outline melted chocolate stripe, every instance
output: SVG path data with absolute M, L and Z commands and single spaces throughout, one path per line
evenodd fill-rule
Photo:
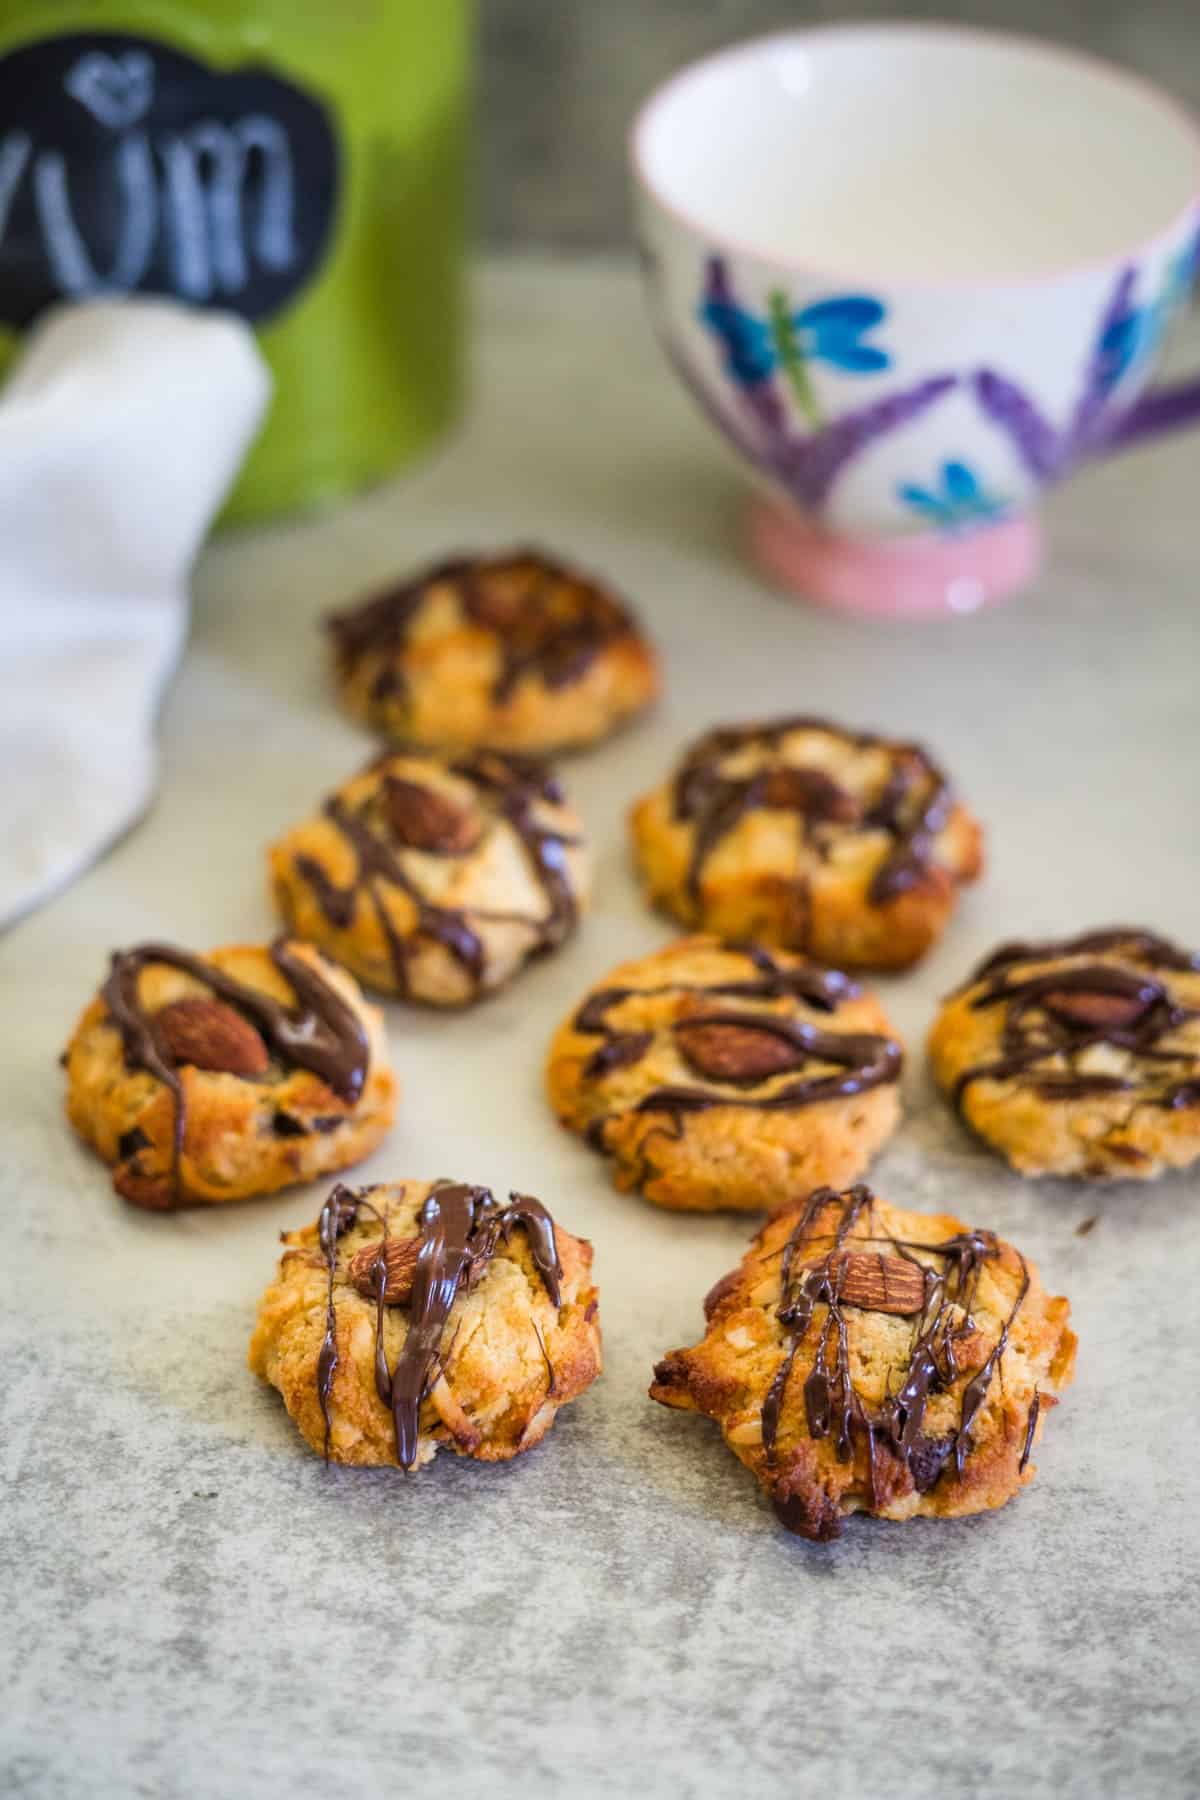
M 324 813 L 352 844 L 358 859 L 358 875 L 349 892 L 351 919 L 353 897 L 361 883 L 370 891 L 382 924 L 387 910 L 373 886 L 373 879 L 382 879 L 404 892 L 417 908 L 419 930 L 443 946 L 478 982 L 483 968 L 483 945 L 461 912 L 429 904 L 403 869 L 396 850 L 373 831 L 360 812 L 352 812 L 336 794 L 325 803 Z M 388 919 L 386 930 L 397 983 L 402 993 L 408 992 L 407 953 L 404 942 Z
M 710 1025 L 727 1026 L 763 1033 L 782 1041 L 813 1060 L 828 1061 L 867 1073 L 878 1063 L 890 1064 L 892 1076 L 899 1072 L 900 1046 L 878 1033 L 828 1031 L 804 1021 L 783 1019 L 778 1016 L 734 1011 L 718 1012 L 692 1015 L 680 1023 L 689 1030 Z M 876 1085 L 875 1080 L 868 1080 L 865 1085 Z M 878 1079 L 890 1078 L 885 1072 Z
M 350 673 L 361 658 L 374 652 L 402 654 L 421 607 L 432 588 L 443 583 L 455 585 L 465 618 L 497 635 L 501 661 L 492 685 L 492 699 L 503 705 L 526 676 L 536 676 L 550 689 L 562 689 L 580 680 L 607 645 L 631 634 L 634 628 L 630 612 L 607 591 L 529 548 L 495 557 L 463 556 L 442 562 L 410 580 L 327 619 L 342 673 Z M 390 666 L 380 671 L 372 698 L 381 701 L 405 691 L 402 671 Z M 525 589 L 516 599 L 492 597 L 488 579 L 524 571 Z
M 533 1261 L 553 1306 L 560 1307 L 562 1270 L 557 1251 L 553 1218 L 533 1196 L 512 1193 L 507 1206 L 501 1207 L 489 1189 L 442 1181 L 433 1186 L 422 1207 L 417 1227 L 421 1238 L 410 1301 L 410 1324 L 394 1370 L 389 1370 L 384 1339 L 385 1280 L 376 1279 L 375 1380 L 381 1401 L 393 1414 L 398 1463 L 407 1470 L 414 1466 L 419 1448 L 419 1409 L 445 1366 L 437 1360 L 443 1331 L 457 1293 L 478 1283 L 500 1247 L 519 1225 L 526 1233 Z M 325 1426 L 325 1461 L 329 1461 L 331 1424 L 329 1401 L 337 1363 L 335 1290 L 338 1240 L 356 1221 L 360 1207 L 366 1207 L 382 1225 L 377 1261 L 384 1256 L 389 1218 L 367 1198 L 370 1188 L 356 1193 L 339 1184 L 328 1197 L 317 1225 L 328 1277 L 326 1326 L 317 1364 L 317 1391 Z M 549 1374 L 553 1392 L 553 1369 L 539 1332 Z
M 1070 939 L 1027 942 L 1013 941 L 1001 945 L 977 966 L 959 991 L 964 991 L 986 977 L 1015 964 L 1110 952 L 1121 952 L 1152 967 L 1188 972 L 1200 971 L 1200 953 L 1189 953 L 1158 935 L 1139 928 L 1116 926 L 1092 931 Z
M 825 1300 L 832 1320 L 837 1307 L 829 1275 L 837 1254 L 863 1207 L 871 1207 L 871 1191 L 860 1184 L 842 1196 L 829 1188 L 818 1188 L 810 1195 L 798 1223 L 789 1236 L 783 1256 L 781 1297 L 776 1314 L 791 1336 L 790 1347 L 770 1387 L 762 1411 L 763 1444 L 769 1461 L 774 1459 L 781 1408 L 794 1360 L 811 1321 L 816 1303 Z M 832 1245 L 821 1267 L 792 1289 L 793 1262 L 809 1230 L 826 1206 L 833 1204 L 842 1206 Z M 805 1386 L 806 1415 L 812 1436 L 826 1435 L 826 1431 L 812 1429 L 814 1408 L 819 1416 L 828 1399 L 827 1375 L 810 1390 L 812 1375 Z
M 614 987 L 597 991 L 588 998 L 575 1014 L 574 1027 L 580 1033 L 602 1035 L 609 1032 L 606 1015 L 612 1008 L 633 997 L 657 997 L 679 993 L 698 993 L 722 998 L 775 999 L 793 996 L 832 1014 L 844 1000 L 860 996 L 862 986 L 841 972 L 805 962 L 789 969 L 780 964 L 763 947 L 756 945 L 727 945 L 728 951 L 746 956 L 760 978 L 709 984 L 673 982 L 651 987 Z
M 919 1493 L 934 1486 L 951 1454 L 960 1477 L 970 1449 L 970 1429 L 983 1406 L 1030 1285 L 1029 1268 L 1021 1258 L 1021 1285 L 985 1362 L 963 1388 L 957 1428 L 945 1437 L 931 1439 L 923 1429 L 930 1392 L 951 1386 L 958 1373 L 956 1342 L 973 1331 L 970 1316 L 983 1264 L 999 1256 L 999 1241 L 989 1232 L 969 1231 L 930 1245 L 871 1234 L 855 1242 L 886 1242 L 921 1268 L 926 1290 L 907 1364 L 896 1390 L 874 1414 L 852 1384 L 847 1327 L 840 1290 L 845 1264 L 839 1253 L 866 1209 L 869 1224 L 874 1195 L 862 1184 L 840 1195 L 827 1187 L 810 1194 L 782 1252 L 781 1295 L 775 1312 L 787 1336 L 786 1347 L 762 1408 L 763 1446 L 769 1462 L 774 1462 L 783 1402 L 793 1367 L 818 1305 L 827 1307 L 804 1392 L 805 1427 L 813 1440 L 833 1436 L 839 1461 L 851 1461 L 855 1426 L 865 1435 L 872 1504 L 876 1504 L 876 1452 L 880 1441 L 904 1465 Z M 829 1207 L 838 1208 L 835 1230 L 814 1235 L 814 1228 Z M 1034 1393 L 1021 1468 L 1027 1459 L 1040 1402 Z M 828 1246 L 817 1264 L 797 1269 L 798 1260 L 819 1244 Z M 944 1265 L 934 1270 L 911 1254 L 915 1249 L 938 1256 Z M 964 1314 L 956 1325 L 954 1311 Z
M 700 899 L 705 866 L 715 847 L 749 811 L 772 809 L 796 811 L 806 832 L 814 825 L 840 817 L 834 796 L 845 799 L 822 772 L 789 765 L 743 777 L 727 777 L 720 770 L 724 758 L 751 745 L 771 749 L 792 733 L 802 731 L 826 732 L 861 749 L 885 749 L 895 763 L 881 796 L 862 820 L 865 826 L 886 831 L 894 841 L 867 890 L 870 903 L 881 907 L 919 883 L 929 871 L 936 837 L 944 829 L 954 805 L 953 793 L 944 775 L 921 745 L 894 742 L 871 733 L 849 731 L 820 717 L 802 716 L 716 730 L 705 735 L 687 752 L 675 776 L 673 798 L 675 818 L 694 823 L 694 842 L 685 885 L 693 902 Z M 780 773 L 793 777 L 781 792 Z
M 353 811 L 338 794 L 327 799 L 322 812 L 352 845 L 357 863 L 355 877 L 345 886 L 335 883 L 320 862 L 307 855 L 296 856 L 295 867 L 328 922 L 340 931 L 351 928 L 360 894 L 368 896 L 387 944 L 395 982 L 400 995 L 409 996 L 408 944 L 393 922 L 379 883 L 387 883 L 403 892 L 417 909 L 417 932 L 440 944 L 468 972 L 478 992 L 484 972 L 485 950 L 476 925 L 502 917 L 535 929 L 538 952 L 557 946 L 568 936 L 578 920 L 578 904 L 565 852 L 580 841 L 537 819 L 534 810 L 539 800 L 558 805 L 564 796 L 553 777 L 531 760 L 483 753 L 451 765 L 451 772 L 473 783 L 516 834 L 546 899 L 546 915 L 540 922 L 525 915 L 491 914 L 481 909 L 444 908 L 426 899 L 404 868 L 402 847 L 381 836 L 367 817 L 375 796 Z M 389 753 L 367 765 L 371 770 L 386 766 Z
M 664 1084 L 643 1097 L 629 1110 L 641 1114 L 660 1111 L 671 1115 L 677 1127 L 684 1114 L 721 1106 L 767 1111 L 786 1110 L 852 1096 L 899 1079 L 904 1053 L 895 1041 L 873 1033 L 824 1031 L 810 1023 L 757 1012 L 720 1011 L 690 1016 L 679 1024 L 692 1028 L 712 1024 L 764 1031 L 789 1043 L 815 1061 L 830 1062 L 846 1070 L 792 1081 L 764 1096 L 746 1096 L 711 1088 Z M 653 1043 L 654 1032 L 626 1033 L 608 1023 L 609 1011 L 632 997 L 686 994 L 761 1000 L 793 995 L 832 1013 L 843 999 L 859 994 L 860 988 L 839 972 L 808 965 L 786 970 L 758 945 L 740 947 L 760 972 L 760 979 L 712 984 L 673 983 L 649 988 L 608 988 L 589 996 L 573 1019 L 574 1030 L 605 1039 L 584 1067 L 587 1077 L 602 1077 L 615 1069 L 635 1064 Z M 612 1114 L 593 1120 L 586 1135 L 592 1146 L 603 1149 L 603 1134 Z
M 578 921 L 578 904 L 566 857 L 567 848 L 578 847 L 581 840 L 536 819 L 534 809 L 539 800 L 560 806 L 566 798 L 556 778 L 535 759 L 482 753 L 454 764 L 454 771 L 474 783 L 480 790 L 493 794 L 499 813 L 516 833 L 532 870 L 541 887 L 547 903 L 547 915 L 540 928 L 539 948 L 554 948 L 567 937 Z M 530 924 L 523 915 L 518 922 Z
M 442 1332 L 461 1279 L 469 1265 L 469 1242 L 481 1191 L 455 1183 L 435 1188 L 426 1199 L 420 1217 L 422 1243 L 418 1255 L 412 1292 L 410 1326 L 390 1381 L 390 1401 L 394 1422 L 398 1463 L 408 1470 L 416 1464 L 419 1434 L 419 1410 L 427 1390 Z
M 347 671 L 368 650 L 402 646 L 416 611 L 430 588 L 444 581 L 459 579 L 470 565 L 465 559 L 450 559 L 432 567 L 415 579 L 388 589 L 358 605 L 330 615 L 326 621 L 341 666 Z
M 170 945 L 151 943 L 113 954 L 110 973 L 100 993 L 120 1034 L 127 1060 L 162 1081 L 173 1093 L 175 1104 L 172 1170 L 176 1201 L 182 1200 L 181 1161 L 186 1125 L 186 1102 L 177 1064 L 153 1019 L 139 1003 L 138 986 L 142 971 L 152 964 L 165 964 L 195 977 L 228 1004 L 250 1017 L 265 1040 L 283 1061 L 313 1072 L 347 1103 L 356 1103 L 362 1092 L 369 1064 L 369 1044 L 359 1016 L 324 978 L 281 939 L 270 945 L 271 960 L 295 993 L 297 1004 L 291 1009 L 258 990 L 247 986 L 205 959 Z
M 1130 1000 L 1146 1007 L 1169 998 L 1162 982 L 1114 965 L 1101 963 L 1048 971 L 1019 980 L 1010 980 L 999 970 L 971 1001 L 971 1010 L 982 1010 L 992 1005 L 1012 1001 L 1035 1002 L 1054 994 L 1095 994 Z
M 1021 966 L 1077 957 L 1121 956 L 1152 969 L 1200 972 L 1200 960 L 1154 934 L 1133 928 L 1112 927 L 1060 942 L 1006 943 L 984 960 L 958 992 L 970 994 L 971 1011 L 1006 1006 L 999 1056 L 962 1071 L 950 1093 L 959 1112 L 968 1089 L 977 1081 L 1026 1078 L 1037 1094 L 1050 1101 L 1067 1101 L 1110 1093 L 1137 1093 L 1143 1101 L 1171 1110 L 1200 1103 L 1200 1061 L 1194 1051 L 1162 1044 L 1162 1038 L 1197 1014 L 1175 1002 L 1166 984 L 1141 968 L 1104 960 L 1015 974 Z M 1126 1075 L 1078 1070 L 1073 1061 L 1078 1054 L 1096 1044 L 1110 1044 L 1144 1064 L 1184 1063 L 1187 1073 L 1155 1094 L 1145 1080 Z M 1117 1001 L 1111 1024 L 1093 1010 L 1069 1011 L 1072 996 Z M 1059 1057 L 1067 1062 L 1065 1069 L 1052 1066 Z
M 1039 1418 L 1041 1398 L 1039 1391 L 1035 1385 L 1033 1397 L 1029 1410 L 1023 1447 L 1017 1471 L 1023 1473 L 1029 1461 L 1033 1446 L 1037 1423 Z
M 381 1223 L 383 1230 L 382 1244 L 387 1239 L 387 1221 L 365 1197 L 365 1191 L 355 1192 L 339 1182 L 328 1196 L 318 1220 L 318 1243 L 326 1261 L 327 1280 L 326 1319 L 325 1330 L 317 1361 L 317 1393 L 324 1424 L 324 1459 L 329 1462 L 331 1445 L 331 1422 L 330 1401 L 333 1381 L 338 1363 L 334 1293 L 338 1239 L 355 1224 L 361 1207 L 366 1206 Z
M 660 1087 L 642 1098 L 632 1110 L 640 1114 L 661 1111 L 675 1116 L 720 1107 L 765 1111 L 783 1111 L 856 1095 L 897 1078 L 901 1067 L 901 1053 L 898 1046 L 879 1038 L 871 1061 L 852 1065 L 844 1075 L 830 1074 L 789 1083 L 767 1096 L 751 1097 L 709 1089 L 670 1085 Z

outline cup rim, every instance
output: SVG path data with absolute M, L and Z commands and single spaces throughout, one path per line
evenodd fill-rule
M 966 291 L 983 288 L 1035 288 L 1111 269 L 1129 260 L 1139 261 L 1182 229 L 1200 212 L 1200 120 L 1184 102 L 1154 80 L 1090 52 L 1035 34 L 936 20 L 863 20 L 790 27 L 731 42 L 676 69 L 647 96 L 634 115 L 627 133 L 627 155 L 637 182 L 662 212 L 714 247 L 747 261 L 826 281 L 861 284 L 864 279 L 899 292 Z M 924 37 L 1019 49 L 1072 65 L 1153 102 L 1161 110 L 1171 115 L 1193 143 L 1192 191 L 1189 200 L 1151 234 L 1106 255 L 1077 261 L 1027 276 L 997 271 L 925 277 L 841 271 L 836 266 L 785 254 L 768 254 L 726 233 L 718 233 L 687 208 L 668 198 L 650 176 L 645 142 L 654 114 L 681 87 L 702 72 L 745 53 L 778 44 L 808 44 L 819 38 L 869 36 L 883 37 Z

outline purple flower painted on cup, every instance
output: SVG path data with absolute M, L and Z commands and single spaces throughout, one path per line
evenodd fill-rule
M 1108 392 L 1132 369 L 1157 349 L 1168 325 L 1187 295 L 1193 278 L 1196 258 L 1196 245 L 1190 242 L 1169 264 L 1159 292 L 1141 306 L 1129 304 L 1108 320 L 1100 336 L 1099 351 L 1105 362 L 1104 380 Z
M 894 392 L 841 416 L 806 437 L 792 437 L 775 450 L 774 465 L 777 473 L 797 499 L 816 512 L 825 507 L 835 483 L 847 467 L 876 443 L 921 417 L 957 387 L 959 378 L 951 373 L 928 377 L 909 389 Z
M 1005 432 L 1032 480 L 1040 486 L 1061 478 L 1086 457 L 1132 440 L 1143 431 L 1161 429 L 1177 411 L 1180 422 L 1195 417 L 1200 407 L 1196 394 L 1148 395 L 1131 407 L 1123 404 L 1117 391 L 1123 379 L 1156 352 L 1169 322 L 1188 295 L 1200 261 L 1200 238 L 1198 234 L 1171 260 L 1156 296 L 1138 305 L 1134 298 L 1139 273 L 1133 264 L 1120 270 L 1096 330 L 1071 416 L 1064 429 L 1051 424 L 1022 385 L 992 368 L 976 370 L 972 382 L 983 413 Z
M 897 490 L 898 499 L 927 525 L 943 532 L 956 532 L 995 520 L 1007 510 L 1007 503 L 986 490 L 970 466 L 958 459 L 943 462 L 936 482 L 927 487 L 912 483 L 901 483 Z

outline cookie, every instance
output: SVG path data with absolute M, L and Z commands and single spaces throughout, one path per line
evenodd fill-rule
M 308 945 L 282 940 L 267 946 L 220 947 L 204 958 L 166 944 L 145 944 L 114 954 L 108 980 L 82 1015 L 62 1059 L 67 1073 L 66 1113 L 75 1129 L 113 1169 L 113 1186 L 131 1204 L 155 1210 L 244 1199 L 347 1167 L 372 1152 L 394 1120 L 396 1089 L 378 1011 L 365 1003 L 354 980 Z
M 670 1209 L 762 1211 L 823 1182 L 843 1183 L 859 1175 L 899 1122 L 898 1086 L 903 1053 L 877 1000 L 844 974 L 820 967 L 801 956 L 697 936 L 620 966 L 588 994 L 554 1037 L 546 1070 L 550 1103 L 561 1120 L 613 1160 L 616 1183 Z
M 453 751 L 481 747 L 541 754 L 583 746 L 605 736 L 654 701 L 660 687 L 656 655 L 625 605 L 608 589 L 534 550 L 518 550 L 507 554 L 449 560 L 330 619 L 336 678 L 344 706 L 373 730 L 400 742 Z
M 481 1461 L 504 1461 L 533 1447 L 546 1434 L 559 1408 L 578 1397 L 601 1372 L 601 1342 L 590 1244 L 558 1227 L 538 1200 L 514 1193 L 503 1207 L 486 1187 L 409 1181 L 360 1189 L 334 1188 L 315 1225 L 284 1235 L 285 1248 L 276 1278 L 263 1297 L 249 1352 L 250 1369 L 277 1389 L 303 1438 L 329 1461 L 361 1465 L 397 1464 L 409 1471 L 430 1461 L 442 1445 Z
M 922 747 L 799 718 L 712 730 L 689 748 L 671 779 L 639 800 L 630 816 L 637 865 L 649 898 L 683 923 L 733 939 L 749 938 L 806 952 L 837 966 L 902 968 L 919 959 L 940 936 L 954 908 L 959 886 L 977 877 L 982 867 L 982 831 L 955 798 L 943 774 Z
M 573 930 L 590 890 L 590 860 L 579 820 L 553 776 L 526 760 L 483 752 L 453 760 L 415 752 L 381 756 L 326 800 L 318 814 L 293 829 L 268 851 L 276 905 L 293 932 L 326 948 L 374 990 L 439 1005 L 462 1005 L 503 984 L 531 957 L 555 949 Z
M 930 1033 L 929 1050 L 935 1077 L 969 1127 L 1022 1174 L 1145 1180 L 1200 1159 L 1200 957 L 1137 927 L 1116 927 L 1057 942 L 1007 943 L 985 960 L 943 1006 Z
M 766 1490 L 782 1523 L 801 1536 L 818 1540 L 837 1537 L 847 1514 L 863 1511 L 882 1518 L 957 1517 L 1002 1506 L 1036 1473 L 1029 1457 L 1048 1411 L 1072 1377 L 1075 1349 L 1067 1299 L 1046 1294 L 1033 1264 L 992 1233 L 966 1227 L 956 1218 L 901 1211 L 859 1186 L 841 1194 L 825 1187 L 773 1214 L 736 1269 L 717 1283 L 705 1301 L 707 1332 L 700 1344 L 669 1354 L 656 1368 L 651 1397 L 667 1406 L 701 1412 L 718 1422 L 726 1442 Z

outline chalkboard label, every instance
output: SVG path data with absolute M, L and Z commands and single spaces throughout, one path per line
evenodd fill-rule
M 330 239 L 339 193 L 339 151 L 331 115 L 313 96 L 259 67 L 223 72 L 155 41 L 108 33 L 58 36 L 13 51 L 0 61 L 0 320 L 22 327 L 51 301 L 132 292 L 169 294 L 195 304 L 227 307 L 253 322 L 268 319 L 297 295 L 318 271 Z

